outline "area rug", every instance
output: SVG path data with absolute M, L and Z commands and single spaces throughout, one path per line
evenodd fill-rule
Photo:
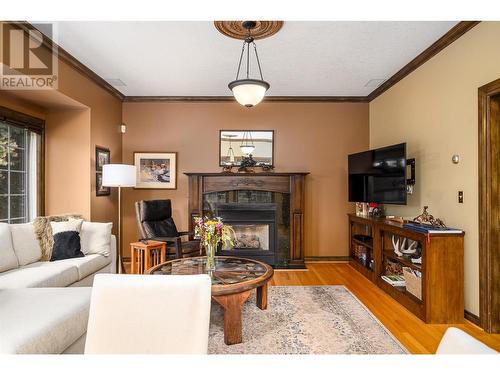
M 243 309 L 243 343 L 229 346 L 224 344 L 223 335 L 223 309 L 217 304 L 212 302 L 211 321 L 209 339 L 209 354 L 406 354 L 406 350 L 345 286 L 315 286 L 309 287 L 293 286 L 269 287 L 268 296 L 268 309 L 263 311 L 255 305 L 255 290 L 245 303 Z

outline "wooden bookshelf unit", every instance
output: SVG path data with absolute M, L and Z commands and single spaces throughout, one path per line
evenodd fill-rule
M 414 231 L 404 228 L 402 224 L 383 219 L 359 216 L 349 213 L 350 265 L 422 320 L 427 323 L 441 324 L 462 323 L 464 319 L 464 234 L 427 234 Z M 416 245 L 421 256 L 421 264 L 413 263 L 409 257 L 399 256 L 395 253 L 392 241 L 393 237 L 402 241 L 406 238 L 406 243 L 416 241 Z M 407 285 L 402 287 L 395 287 L 382 279 L 383 275 L 396 275 L 406 266 L 412 276 L 412 284 L 407 279 Z M 420 278 L 413 275 L 420 274 Z

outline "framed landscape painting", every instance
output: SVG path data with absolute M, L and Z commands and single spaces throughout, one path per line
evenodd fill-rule
M 177 152 L 134 152 L 134 165 L 136 166 L 137 174 L 137 181 L 136 188 L 143 189 L 177 189 Z
M 102 166 L 110 163 L 110 150 L 104 147 L 96 146 L 95 153 L 95 160 L 96 182 L 96 196 L 109 196 L 111 192 L 109 187 L 102 187 Z

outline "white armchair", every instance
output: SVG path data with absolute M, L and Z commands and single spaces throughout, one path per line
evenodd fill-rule
M 143 275 L 122 275 L 100 274 L 95 276 L 92 292 L 85 349 L 85 354 L 207 354 L 210 315 L 211 291 L 211 281 L 209 275 L 177 276 Z
M 498 353 L 481 342 L 458 328 L 450 327 L 445 333 L 437 349 L 436 354 L 498 354 Z

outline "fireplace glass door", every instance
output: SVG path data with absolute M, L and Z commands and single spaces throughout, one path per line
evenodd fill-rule
M 234 231 L 233 239 L 234 249 L 268 251 L 270 250 L 270 225 L 266 224 L 233 224 L 232 227 Z M 222 250 L 230 250 L 232 247 L 226 246 Z

